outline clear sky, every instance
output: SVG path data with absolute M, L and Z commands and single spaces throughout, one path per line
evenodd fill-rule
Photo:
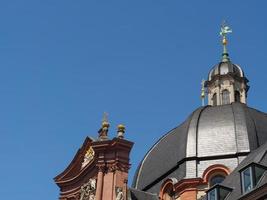
M 229 37 L 229 52 L 232 61 L 241 65 L 250 81 L 248 105 L 267 112 L 266 64 L 267 56 L 267 1 L 250 1 L 238 0 L 234 1 L 150 0 L 136 0 L 132 1 L 122 0 L 107 1 L 85 0 L 16 0 L 1 0 L 0 5 L 0 137 L 0 185 L 1 199 L 13 200 L 17 199 L 30 200 L 40 200 L 57 199 L 59 190 L 53 181 L 54 177 L 65 169 L 87 136 L 97 137 L 97 132 L 100 127 L 103 112 L 108 111 L 111 125 L 109 134 L 111 138 L 115 136 L 116 127 L 120 122 L 126 125 L 126 138 L 135 142 L 131 155 L 130 185 L 136 167 L 150 147 L 156 142 L 159 137 L 185 120 L 191 112 L 201 105 L 200 96 L 201 79 L 207 77 L 209 69 L 219 61 L 222 50 L 220 43 L 219 31 L 222 20 L 226 19 L 234 31 Z

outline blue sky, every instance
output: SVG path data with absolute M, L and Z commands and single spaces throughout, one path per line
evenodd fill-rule
M 0 111 L 0 160 L 0 183 L 1 199 L 12 199 L 35 200 L 37 195 L 39 200 L 57 199 L 59 191 L 52 178 L 65 169 L 87 136 L 97 137 L 103 113 L 108 111 L 111 125 L 109 136 L 114 137 L 118 123 L 126 124 L 126 138 L 136 143 L 131 153 L 130 184 L 137 165 L 150 147 L 156 142 L 159 137 L 186 119 L 191 112 L 201 105 L 200 96 L 201 79 L 207 77 L 209 69 L 219 61 L 222 49 L 218 32 L 223 19 L 227 20 L 234 31 L 229 37 L 229 51 L 232 61 L 242 66 L 250 82 L 248 105 L 267 112 L 266 64 L 267 54 L 267 22 L 266 1 L 253 1 L 235 0 L 216 1 L 168 0 L 132 1 L 118 0 L 114 1 L 34 0 L 0 1 Z

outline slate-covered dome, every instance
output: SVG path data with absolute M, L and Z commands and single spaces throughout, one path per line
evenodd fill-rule
M 240 66 L 236 65 L 238 64 L 233 64 L 229 59 L 229 61 L 223 62 L 221 62 L 214 66 L 210 71 L 208 77 L 208 81 L 212 80 L 213 77 L 217 75 L 224 75 L 230 73 L 239 77 L 244 77 L 244 73 Z
M 175 128 L 162 137 L 147 153 L 137 169 L 133 183 L 133 187 L 137 189 L 151 192 L 158 193 L 161 185 L 166 178 L 174 178 L 178 181 L 187 178 L 192 178 L 201 177 L 204 171 L 208 166 L 219 163 L 223 164 L 232 170 L 245 158 L 250 151 L 257 148 L 267 140 L 267 114 L 249 107 L 241 103 L 233 103 L 228 105 L 216 106 L 209 106 L 201 107 L 196 110 L 179 126 Z M 239 68 L 234 66 L 235 70 L 239 70 Z M 243 71 L 238 71 L 241 76 Z

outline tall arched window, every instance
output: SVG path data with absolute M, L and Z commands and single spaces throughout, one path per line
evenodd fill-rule
M 240 95 L 239 91 L 235 91 L 235 102 L 240 102 Z
M 217 104 L 217 94 L 215 92 L 212 97 L 213 106 L 216 106 Z
M 230 95 L 229 91 L 225 89 L 225 90 L 222 91 L 222 105 L 229 104 L 230 104 Z

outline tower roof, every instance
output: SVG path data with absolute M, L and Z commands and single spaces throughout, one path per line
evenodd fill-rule
M 236 64 L 234 64 L 230 61 L 226 61 L 228 62 L 221 62 L 215 65 L 210 71 L 208 75 L 208 81 L 211 81 L 215 76 L 222 75 L 231 74 L 238 77 L 243 78 L 245 77 L 244 72 L 240 66 Z
M 228 27 L 224 21 L 221 27 L 220 35 L 222 38 L 223 51 L 222 56 L 222 60 L 211 69 L 208 76 L 208 81 L 211 81 L 215 75 L 223 75 L 230 74 L 234 75 L 238 77 L 244 77 L 244 73 L 242 69 L 239 65 L 235 64 L 232 63 L 229 57 L 229 54 L 226 47 L 228 43 L 227 36 L 230 33 L 232 33 L 232 31 L 229 26 Z
M 207 80 L 205 83 L 206 91 L 208 98 L 208 104 L 213 106 L 229 104 L 234 102 L 238 102 L 247 103 L 247 93 L 249 89 L 248 80 L 245 76 L 244 72 L 240 66 L 231 62 L 226 46 L 227 44 L 227 37 L 226 39 L 227 34 L 232 32 L 231 28 L 223 23 L 220 34 L 222 37 L 223 52 L 221 61 L 217 64 L 209 71 Z M 200 96 L 203 98 L 204 95 Z M 203 89 L 202 92 L 203 95 Z M 204 100 L 201 101 L 204 102 Z
M 209 165 L 218 160 L 226 159 L 225 165 L 234 170 L 237 165 L 239 156 L 246 156 L 252 150 L 257 148 L 267 140 L 267 114 L 266 114 L 240 103 L 233 103 L 228 105 L 218 106 L 211 106 L 201 107 L 196 110 L 188 117 L 186 121 L 163 136 L 148 152 L 145 156 L 136 172 L 133 185 L 136 189 L 152 192 L 158 192 L 162 182 L 167 178 L 175 177 L 178 181 L 187 178 L 201 177 L 206 164 Z M 196 164 L 190 165 L 195 162 L 200 164 Z

